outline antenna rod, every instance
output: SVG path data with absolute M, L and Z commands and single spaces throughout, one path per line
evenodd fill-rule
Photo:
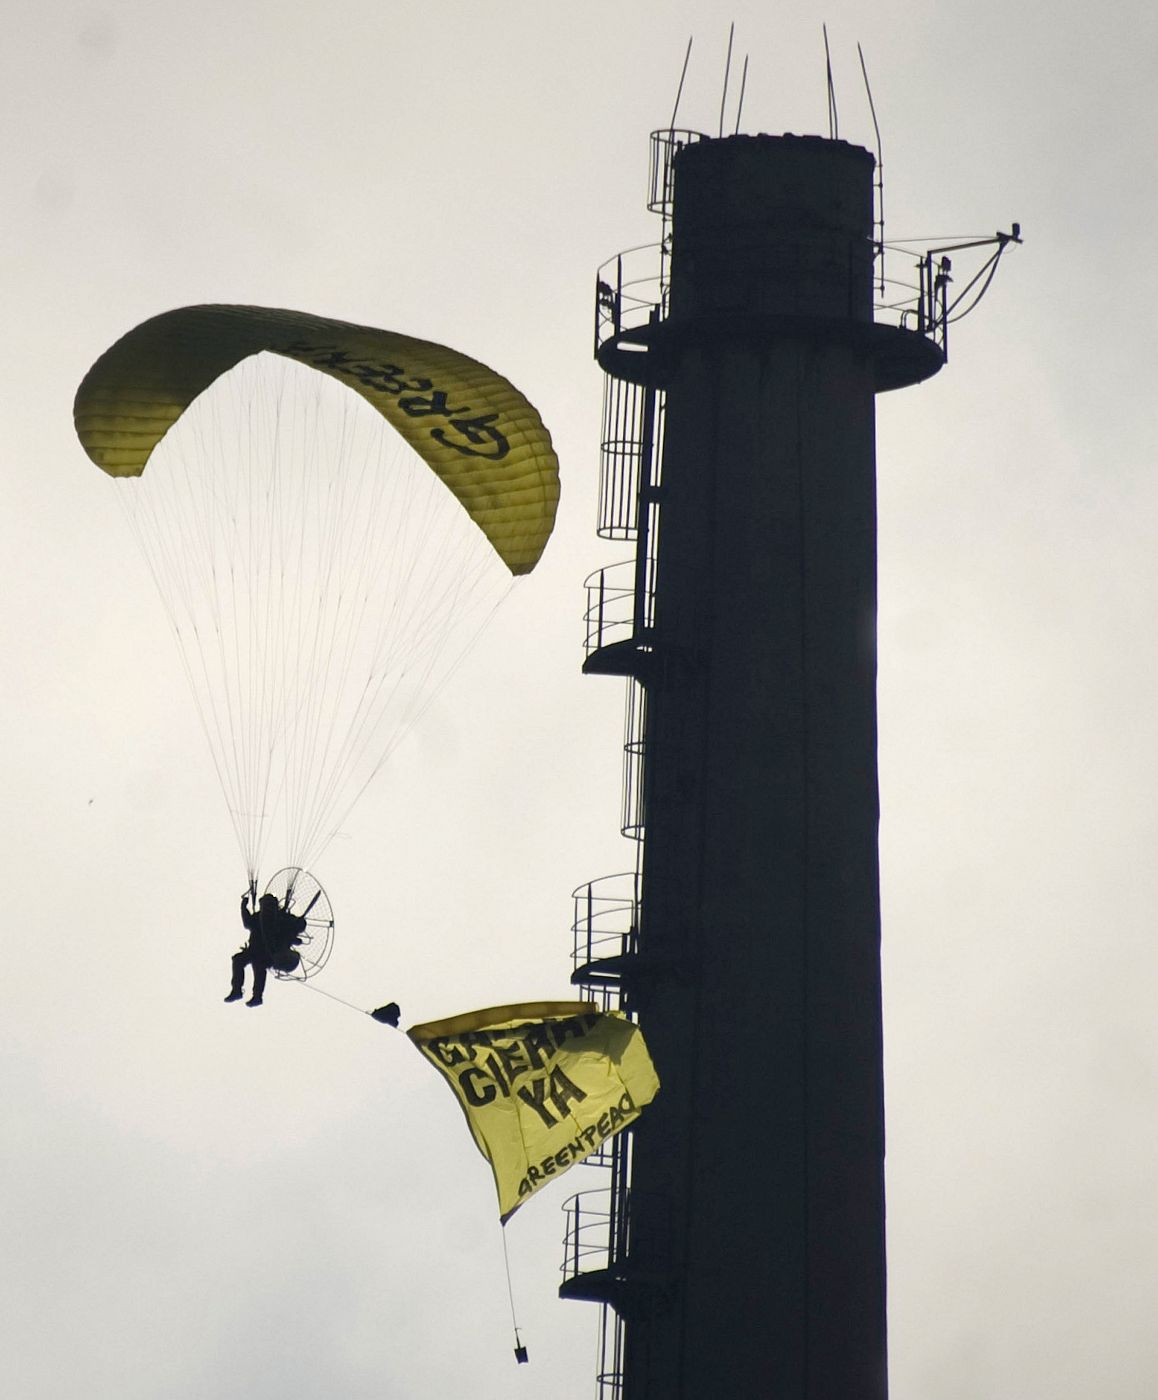
M 730 26 L 723 87 L 720 110 L 718 129 L 718 136 L 722 138 L 724 114 L 729 77 L 735 26 L 734 20 Z
M 693 36 L 689 36 L 675 102 L 671 121 L 670 130 L 674 131 L 680 101 L 688 68 L 692 46 Z
M 883 151 L 880 130 L 861 44 L 857 41 L 857 49 L 875 134 L 877 153 L 877 184 L 879 215 L 880 294 L 883 299 L 885 293 L 885 232 L 884 209 L 883 164 Z
M 746 81 L 748 69 L 749 57 L 746 53 L 744 60 L 741 82 L 741 87 L 737 109 L 734 135 L 739 133 L 742 108 L 746 87 Z
M 829 133 L 830 139 L 837 139 L 839 130 L 838 117 L 826 24 L 822 24 L 822 31 L 825 49 L 829 120 Z

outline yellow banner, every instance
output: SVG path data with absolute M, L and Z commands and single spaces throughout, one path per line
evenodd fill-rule
M 504 1223 L 527 1198 L 636 1119 L 658 1090 L 659 1082 L 639 1028 L 617 1012 L 600 1012 L 593 1002 L 545 1002 L 496 1007 L 410 1028 L 407 1035 L 449 1082 L 462 1107 L 477 1146 L 493 1167 L 501 1218 Z

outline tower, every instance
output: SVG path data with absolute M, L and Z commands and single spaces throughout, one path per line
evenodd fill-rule
M 565 1294 L 605 1305 L 603 1392 L 627 1400 L 694 1400 L 709 1395 L 806 1400 L 882 1400 L 886 1393 L 884 1165 L 875 664 L 876 552 L 875 394 L 922 382 L 944 366 L 952 306 L 947 248 L 924 253 L 912 296 L 886 317 L 873 304 L 885 248 L 876 218 L 873 155 L 839 140 L 788 135 L 709 137 L 673 129 L 652 134 L 650 206 L 664 222 L 658 254 L 641 275 L 626 255 L 599 271 L 595 351 L 605 374 L 600 534 L 637 541 L 634 560 L 588 579 L 588 672 L 625 676 L 628 684 L 624 832 L 640 839 L 636 871 L 577 891 L 575 982 L 639 1016 L 663 1088 L 630 1137 L 615 1148 L 605 1206 L 578 1195 L 569 1205 Z M 582 1242 L 605 1232 L 596 1268 Z M 993 238 L 991 265 L 1018 235 Z

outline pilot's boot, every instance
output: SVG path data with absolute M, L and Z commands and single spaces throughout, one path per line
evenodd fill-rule
M 262 1005 L 267 973 L 267 968 L 264 962 L 254 959 L 253 964 L 253 984 L 252 995 L 246 1004 L 251 1007 Z
M 232 965 L 231 988 L 229 993 L 224 999 L 226 1003 L 239 1000 L 243 994 L 244 971 L 246 964 L 246 955 L 244 949 L 232 957 Z

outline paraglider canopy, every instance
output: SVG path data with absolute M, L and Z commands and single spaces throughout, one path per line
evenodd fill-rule
M 464 655 L 517 576 L 534 568 L 552 529 L 559 493 L 557 460 L 539 413 L 507 379 L 455 349 L 409 336 L 290 310 L 209 304 L 170 311 L 144 322 L 111 346 L 84 376 L 73 407 L 76 429 L 87 456 L 113 478 L 165 606 L 253 885 L 267 849 L 276 845 L 281 866 L 312 869 L 359 795 Z
M 293 311 L 250 306 L 204 305 L 170 310 L 135 327 L 96 361 L 80 385 L 73 410 L 77 433 L 90 458 L 112 476 L 137 476 L 143 471 L 155 446 L 193 400 L 217 378 L 244 359 L 265 350 L 297 361 L 338 379 L 370 402 L 451 489 L 513 574 L 527 573 L 538 561 L 553 526 L 559 491 L 557 459 L 538 413 L 515 387 L 488 367 L 449 347 L 397 333 Z

